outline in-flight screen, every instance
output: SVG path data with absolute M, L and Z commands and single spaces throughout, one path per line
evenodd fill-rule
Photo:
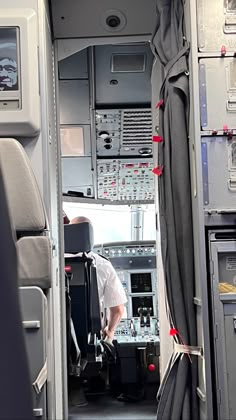
M 18 57 L 17 32 L 17 28 L 1 27 L 0 30 L 0 91 L 17 91 L 18 89 L 19 68 Z

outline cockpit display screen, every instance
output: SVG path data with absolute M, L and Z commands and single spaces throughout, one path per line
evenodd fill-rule
M 131 292 L 134 293 L 148 293 L 152 292 L 152 288 L 151 273 L 131 273 Z
M 18 39 L 17 34 L 18 28 L 5 27 L 1 27 L 0 30 L 0 91 L 17 91 L 18 89 L 19 68 L 18 57 L 18 47 L 17 43 Z
M 147 309 L 151 308 L 150 315 L 151 316 L 153 316 L 154 315 L 153 310 L 153 297 L 151 296 L 144 296 L 140 297 L 132 297 L 132 316 L 135 317 L 140 317 L 139 308 L 147 308 Z

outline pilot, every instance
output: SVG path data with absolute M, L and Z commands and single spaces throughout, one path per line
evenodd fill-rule
M 111 345 L 113 339 L 115 330 L 119 323 L 121 319 L 124 312 L 124 305 L 127 301 L 126 295 L 120 280 L 115 270 L 110 262 L 106 259 L 97 254 L 91 251 L 87 254 L 93 257 L 96 263 L 97 273 L 98 291 L 99 295 L 100 303 L 102 310 L 109 309 L 108 318 L 108 323 L 103 330 L 103 338 Z M 81 217 L 76 217 L 71 220 L 70 224 L 88 223 L 92 224 L 88 218 L 80 216 Z

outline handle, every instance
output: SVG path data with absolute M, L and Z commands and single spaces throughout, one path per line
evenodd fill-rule
M 228 189 L 233 192 L 236 192 L 236 178 L 232 178 L 228 180 Z
M 227 102 L 227 108 L 228 112 L 236 112 L 236 99 L 228 99 Z
M 227 34 L 236 34 L 236 17 L 234 16 L 227 16 L 225 19 L 224 29 L 224 33 Z

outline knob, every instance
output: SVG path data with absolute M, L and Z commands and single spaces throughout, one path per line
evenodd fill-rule
M 108 138 L 109 137 L 109 133 L 106 131 L 100 131 L 98 135 L 100 135 L 98 136 L 104 139 Z

